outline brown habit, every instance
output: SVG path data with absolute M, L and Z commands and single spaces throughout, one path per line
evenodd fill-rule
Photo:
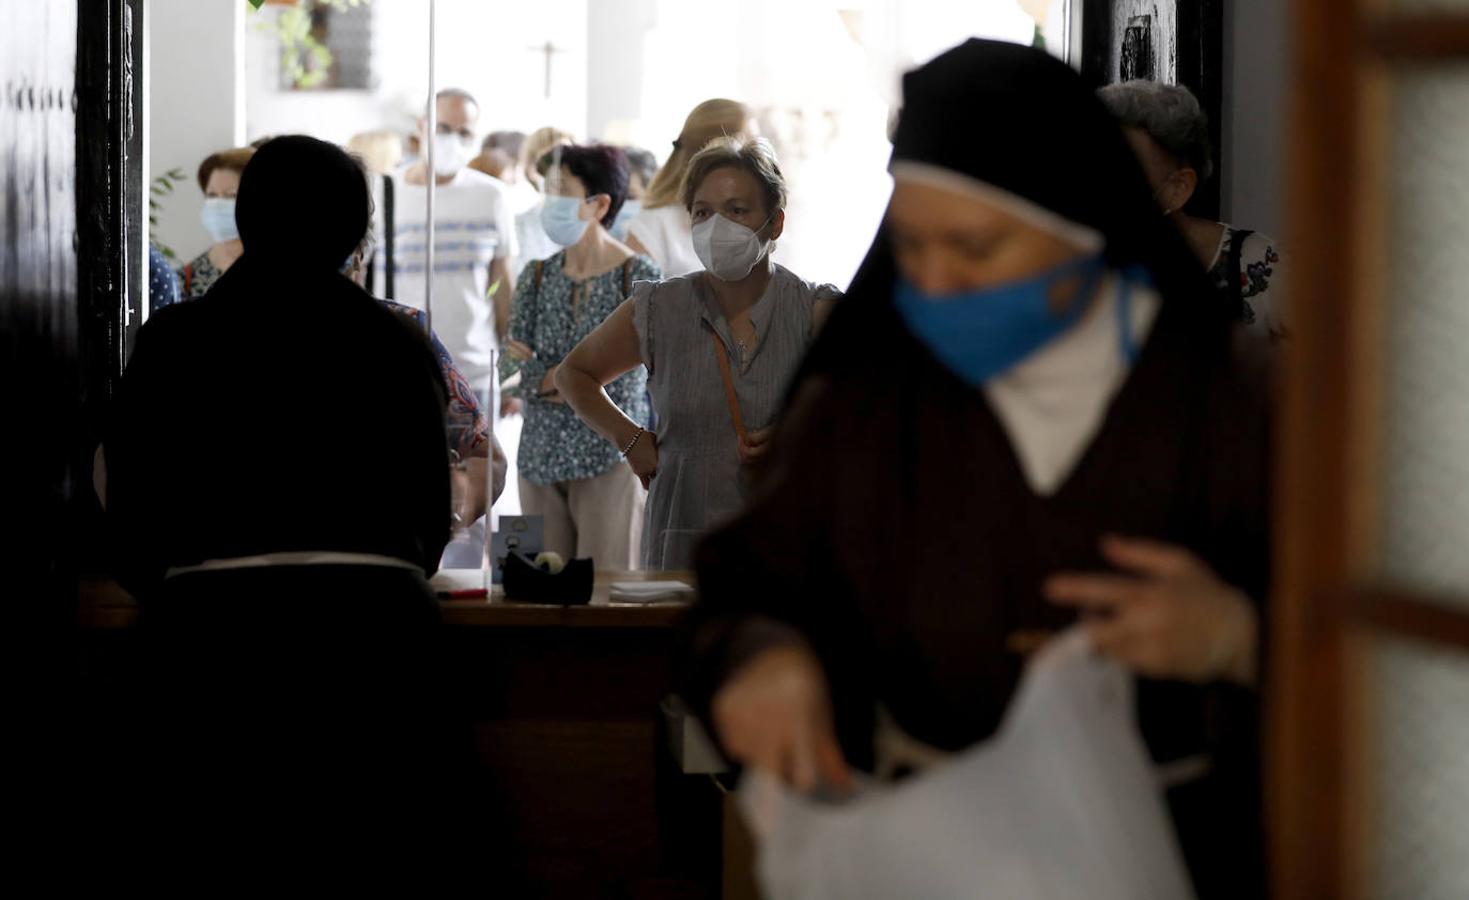
M 885 706 L 907 734 L 942 749 L 959 749 L 992 734 L 1016 686 L 1024 659 L 1006 645 L 1017 631 L 1064 629 L 1075 617 L 1041 598 L 1041 581 L 1055 572 L 1106 570 L 1097 545 L 1107 533 L 1158 539 L 1191 548 L 1223 578 L 1260 602 L 1268 584 L 1268 394 L 1265 349 L 1206 326 L 1177 303 L 1165 303 L 1155 328 L 1099 432 L 1060 488 L 1047 498 L 1030 491 L 1005 431 L 981 393 L 949 374 L 906 332 L 892 309 L 864 309 L 868 335 L 885 335 L 882 367 L 840 366 L 801 385 L 778 440 L 775 456 L 746 515 L 705 542 L 698 563 L 701 599 L 694 616 L 687 688 L 700 711 L 731 667 L 758 648 L 796 631 L 816 649 L 833 687 L 838 731 L 849 760 L 870 764 L 875 707 Z M 1138 712 L 1148 746 L 1160 764 L 1208 753 L 1212 774 L 1168 793 L 1170 804 L 1200 896 L 1254 897 L 1260 889 L 1256 702 L 1243 689 L 1140 682 Z

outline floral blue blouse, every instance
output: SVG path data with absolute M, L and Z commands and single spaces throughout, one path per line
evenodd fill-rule
M 519 367 L 522 383 L 513 393 L 525 400 L 525 418 L 518 458 L 519 473 L 532 484 L 543 485 L 597 477 L 621 462 L 621 452 L 579 420 L 569 405 L 539 399 L 539 387 L 547 371 L 554 366 L 622 304 L 634 282 L 661 280 L 661 270 L 646 257 L 633 257 L 627 265 L 577 284 L 563 273 L 564 250 L 538 265 L 528 265 L 520 274 L 514 293 L 510 337 L 529 345 L 536 355 L 523 363 L 506 358 L 507 372 Z M 648 423 L 647 369 L 640 367 L 606 386 L 609 399 L 635 421 Z

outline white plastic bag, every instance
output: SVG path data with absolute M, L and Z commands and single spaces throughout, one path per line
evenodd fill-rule
M 891 900 L 895 898 L 982 898 L 992 900 L 1186 900 L 1193 895 L 1159 785 L 1135 724 L 1131 677 L 1115 663 L 1098 658 L 1079 629 L 1052 642 L 1032 660 L 997 736 L 897 786 L 868 785 L 847 803 L 829 804 L 797 796 L 766 772 L 748 772 L 739 789 L 740 806 L 758 842 L 757 873 L 766 900 Z

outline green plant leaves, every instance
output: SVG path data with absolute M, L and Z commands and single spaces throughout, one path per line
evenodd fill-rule
M 158 224 L 158 213 L 162 208 L 161 198 L 167 197 L 173 193 L 177 184 L 189 178 L 181 168 L 175 167 L 154 177 L 149 188 L 149 210 L 150 240 L 170 262 L 178 263 L 179 259 L 174 250 L 159 240 L 155 234 Z

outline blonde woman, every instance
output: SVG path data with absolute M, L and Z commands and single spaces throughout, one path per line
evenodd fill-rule
M 631 297 L 568 354 L 554 376 L 555 388 L 582 420 L 621 453 L 649 491 L 642 544 L 644 565 L 650 569 L 684 569 L 691 565 L 694 545 L 708 529 L 734 517 L 745 503 L 744 467 L 762 459 L 788 386 L 816 332 L 840 293 L 833 286 L 811 284 L 770 260 L 770 251 L 784 230 L 787 187 L 769 144 L 761 139 L 722 138 L 690 157 L 680 213 L 693 221 L 692 240 L 702 270 L 657 282 L 634 283 Z M 648 431 L 639 421 L 635 404 L 615 405 L 604 387 L 645 366 L 659 432 Z
M 725 99 L 711 99 L 696 106 L 688 116 L 678 138 L 673 141 L 673 152 L 664 166 L 653 179 L 642 199 L 642 210 L 628 227 L 627 245 L 635 252 L 652 258 L 669 276 L 695 272 L 703 268 L 693 248 L 689 215 L 683 204 L 684 183 L 693 158 L 714 139 L 732 136 L 756 136 L 757 129 L 748 108 L 742 103 Z
M 376 176 L 388 175 L 397 169 L 402 162 L 404 153 L 403 140 L 401 135 L 395 131 L 385 129 L 359 133 L 353 136 L 346 146 L 347 151 L 361 160 L 370 174 Z

